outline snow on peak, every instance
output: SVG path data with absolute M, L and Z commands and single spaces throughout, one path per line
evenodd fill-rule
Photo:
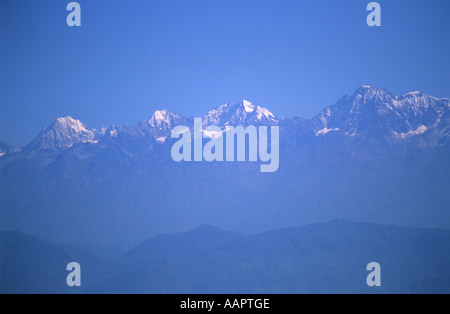
M 274 114 L 265 108 L 259 107 L 259 105 L 256 109 L 257 117 L 258 120 L 262 120 L 265 119 L 275 121 L 276 118 L 275 118 Z
M 161 122 L 170 123 L 170 114 L 168 110 L 166 109 L 162 110 L 156 110 L 151 119 L 154 122 L 156 122 L 163 123 Z
M 59 151 L 71 147 L 75 144 L 80 143 L 93 143 L 97 132 L 89 129 L 80 121 L 69 117 L 62 117 L 56 119 L 53 123 L 44 129 L 41 133 L 28 147 L 35 150 L 42 150 Z
M 410 92 L 404 95 L 403 97 L 406 98 L 419 98 L 421 97 L 432 98 L 436 100 L 437 100 L 437 98 L 421 93 L 423 92 L 417 91 L 413 91 L 415 92 Z
M 357 98 L 367 100 L 375 97 L 376 98 L 381 98 L 393 96 L 393 95 L 386 90 L 387 89 L 379 88 L 375 88 L 370 86 L 364 85 L 363 85 L 356 90 L 354 94 Z
M 428 130 L 439 125 L 447 111 L 447 104 L 441 100 L 429 96 L 417 91 L 401 96 L 397 96 L 382 88 L 377 88 L 365 89 L 369 87 L 362 86 L 351 96 L 343 96 L 336 104 L 331 106 L 322 112 L 313 119 L 317 125 L 315 131 L 317 135 L 325 135 L 333 131 L 351 136 L 362 135 L 362 134 L 390 136 L 393 134 L 401 138 L 406 138 L 423 134 Z
M 278 122 L 273 114 L 269 110 L 255 105 L 246 99 L 241 102 L 236 104 L 234 103 L 227 103 L 209 112 L 203 119 L 203 126 L 235 126 L 240 125 L 263 124 L 267 124 L 272 125 Z
M 148 123 L 153 127 L 161 129 L 169 129 L 176 125 L 182 124 L 185 120 L 182 116 L 173 113 L 165 109 L 166 110 L 161 110 L 155 111 L 155 112 L 152 117 L 148 120 Z
M 255 111 L 256 107 L 255 105 L 254 105 L 250 102 L 246 100 L 243 100 L 243 104 L 244 108 L 247 113 L 251 113 Z
M 359 94 L 358 95 L 370 93 L 373 89 L 371 86 L 365 85 L 363 85 L 359 87 L 355 92 L 355 94 Z
M 73 118 L 69 116 L 67 117 L 63 117 L 57 118 L 55 122 L 55 126 L 57 125 L 63 128 L 69 128 L 73 130 L 74 132 L 79 133 L 91 133 L 92 131 L 87 129 L 86 127 L 81 121 L 73 119 Z

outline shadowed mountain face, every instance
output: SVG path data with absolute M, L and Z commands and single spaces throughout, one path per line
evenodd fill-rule
M 450 293 L 450 231 L 435 229 L 417 229 L 340 221 L 279 230 L 248 236 L 207 226 L 200 227 L 185 233 L 156 236 L 135 247 L 118 259 L 116 252 L 79 244 L 71 245 L 49 242 L 15 232 L 0 233 L 0 293 L 206 293 L 238 293 L 243 294 L 290 293 Z M 78 262 L 81 267 L 82 288 L 69 288 L 66 284 L 66 265 L 71 262 Z M 365 269 L 370 262 L 378 262 L 381 267 L 381 287 L 369 288 L 365 281 L 370 272 Z
M 450 232 L 442 230 L 424 230 L 337 221 L 332 223 L 311 225 L 304 227 L 274 231 L 252 236 L 242 236 L 210 227 L 200 227 L 188 233 L 158 236 L 147 241 L 129 251 L 116 265 L 114 274 L 106 280 L 84 291 L 90 293 L 241 293 L 406 293 L 450 293 Z M 378 262 L 382 269 L 382 287 L 369 288 L 365 282 L 369 272 L 365 269 L 370 262 Z
M 192 126 L 193 119 L 174 114 L 166 110 L 156 112 L 149 120 L 130 127 L 112 126 L 96 131 L 71 118 L 60 118 L 43 131 L 31 144 L 19 151 L 15 150 L 0 152 L 0 229 L 18 231 L 68 242 L 90 243 L 127 249 L 156 234 L 185 231 L 204 224 L 250 233 L 340 219 L 419 227 L 437 227 L 450 228 L 450 189 L 449 101 L 418 93 L 396 96 L 384 90 L 361 86 L 353 95 L 344 97 L 312 119 L 277 117 L 268 110 L 245 101 L 237 104 L 225 104 L 203 116 L 203 125 L 222 127 L 241 125 L 276 125 L 280 127 L 280 167 L 277 173 L 263 174 L 259 171 L 260 163 L 241 162 L 231 163 L 175 163 L 171 158 L 171 128 L 181 124 Z
M 82 264 L 82 285 L 88 287 L 107 277 L 111 270 L 111 261 L 118 254 L 113 250 L 106 250 L 88 245 L 74 245 L 53 243 L 23 234 L 15 232 L 1 232 L 0 237 L 0 294 L 33 294 L 62 293 L 67 294 L 78 293 L 82 291 L 82 287 L 69 288 L 66 283 L 67 274 L 66 268 L 69 263 L 76 262 Z

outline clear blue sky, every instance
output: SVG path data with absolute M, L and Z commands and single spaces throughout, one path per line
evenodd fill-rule
M 226 101 L 250 100 L 258 105 L 266 106 L 278 116 L 313 116 L 325 107 L 336 102 L 341 95 L 352 93 L 360 85 L 383 87 L 397 94 L 418 90 L 440 97 L 450 97 L 450 0 L 379 0 L 382 7 L 382 28 L 369 28 L 366 23 L 368 0 L 221 0 L 78 0 L 82 8 L 82 28 L 69 28 L 66 24 L 68 0 L 0 0 L 1 49 L 0 140 L 20 146 L 30 142 L 42 128 L 59 116 L 72 116 L 95 128 L 116 124 L 131 125 L 150 117 L 154 110 L 164 108 L 189 116 L 200 116 Z

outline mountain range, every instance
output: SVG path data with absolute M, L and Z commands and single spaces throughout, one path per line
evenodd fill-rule
M 302 227 L 274 230 L 260 234 L 248 235 L 226 231 L 210 226 L 201 226 L 187 232 L 174 234 L 162 234 L 146 240 L 122 254 L 110 255 L 110 250 L 92 249 L 88 246 L 60 243 L 15 232 L 0 232 L 0 293 L 123 293 L 202 294 L 217 293 L 221 294 L 338 293 L 450 293 L 450 230 L 405 228 L 353 222 L 341 220 L 325 224 L 314 224 Z M 65 282 L 67 264 L 76 260 L 81 266 L 81 288 L 68 288 Z M 381 287 L 368 287 L 365 280 L 368 275 L 367 264 L 377 262 L 381 267 Z
M 445 144 L 450 134 L 449 117 L 450 100 L 446 98 L 440 99 L 418 92 L 414 92 L 401 96 L 397 96 L 383 89 L 377 89 L 362 85 L 352 96 L 343 96 L 335 105 L 328 107 L 310 120 L 296 117 L 279 119 L 267 109 L 255 105 L 246 100 L 239 103 L 226 103 L 211 111 L 203 117 L 204 127 L 210 126 L 267 125 L 279 125 L 286 129 L 294 129 L 313 133 L 317 136 L 323 136 L 329 133 L 352 137 L 382 137 L 400 140 L 421 136 L 429 139 L 434 138 L 437 142 L 431 141 L 428 145 L 436 145 Z M 157 110 L 146 123 L 141 123 L 137 126 L 127 127 L 111 126 L 100 130 L 88 129 L 82 122 L 69 117 L 59 118 L 47 127 L 27 146 L 23 150 L 27 152 L 34 151 L 62 151 L 71 147 L 76 144 L 83 144 L 90 143 L 101 144 L 102 140 L 120 136 L 120 133 L 140 132 L 141 134 L 148 133 L 155 136 L 162 135 L 168 136 L 174 127 L 180 125 L 193 125 L 193 118 L 188 118 L 166 110 Z M 0 151 L 4 154 L 10 154 L 17 153 L 18 149 L 0 142 Z
M 126 293 L 249 294 L 360 293 L 450 293 L 450 230 L 431 230 L 403 228 L 345 221 L 335 221 L 327 224 L 314 224 L 302 227 L 274 230 L 260 234 L 245 236 L 208 226 L 201 226 L 189 232 L 153 237 L 130 250 L 115 263 L 114 270 L 110 276 L 84 291 L 88 293 Z M 374 261 L 382 265 L 382 287 L 370 288 L 366 285 L 367 264 Z
M 59 118 L 47 127 L 28 145 L 19 149 L 0 142 L 0 229 L 18 231 L 68 242 L 82 242 L 127 249 L 156 234 L 186 231 L 204 224 L 250 233 L 340 219 L 418 227 L 433 227 L 450 228 L 449 131 L 450 99 L 440 99 L 418 92 L 397 96 L 383 89 L 362 86 L 351 95 L 341 97 L 336 104 L 326 108 L 312 119 L 278 117 L 267 109 L 246 101 L 224 104 L 209 112 L 203 118 L 203 126 L 274 125 L 280 126 L 280 170 L 273 174 L 261 174 L 254 163 L 176 163 L 171 160 L 170 150 L 173 142 L 170 136 L 171 129 L 178 125 L 193 126 L 193 118 L 185 117 L 166 110 L 156 111 L 151 118 L 132 126 L 112 126 L 95 130 L 70 117 Z

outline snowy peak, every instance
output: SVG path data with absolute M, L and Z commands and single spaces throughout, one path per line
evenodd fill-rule
M 92 133 L 92 130 L 88 130 L 84 124 L 80 121 L 74 119 L 70 117 L 62 117 L 56 119 L 51 128 L 54 129 L 64 130 L 78 134 L 88 133 Z
M 304 138 L 327 137 L 335 135 L 371 139 L 403 140 L 416 138 L 426 145 L 441 145 L 450 141 L 450 100 L 446 98 L 439 99 L 420 92 L 412 92 L 398 97 L 386 90 L 362 85 L 352 94 L 341 97 L 337 103 L 325 109 L 312 119 L 288 118 L 280 120 L 266 108 L 258 106 L 247 100 L 236 103 L 226 103 L 211 111 L 203 117 L 203 127 L 219 126 L 223 131 L 232 126 L 280 126 L 284 137 L 295 143 L 296 138 Z M 180 125 L 193 127 L 193 120 L 166 110 L 157 110 L 150 119 L 135 126 L 127 127 L 110 126 L 97 131 L 86 127 L 81 121 L 68 117 L 59 118 L 46 128 L 22 151 L 27 152 L 47 151 L 60 152 L 79 143 L 98 143 L 98 145 L 107 145 L 114 141 L 126 143 L 130 141 L 151 138 L 153 142 L 165 143 L 173 128 Z M 19 151 L 0 144 L 0 157 Z M 210 134 L 212 138 L 216 134 Z
M 277 123 L 278 121 L 272 112 L 271 112 L 265 108 L 259 107 L 259 105 L 256 109 L 256 119 L 259 121 L 263 121 L 273 123 Z
M 64 117 L 56 119 L 56 120 L 42 131 L 27 148 L 34 150 L 60 151 L 70 147 L 78 143 L 94 142 L 96 135 L 96 131 L 87 128 L 81 121 L 68 117 Z
M 353 98 L 353 102 L 358 102 L 361 104 L 367 104 L 371 102 L 384 102 L 388 101 L 392 98 L 396 96 L 395 95 L 384 89 L 380 88 L 373 88 L 370 86 L 362 86 L 356 90 L 354 94 L 349 98 Z
M 178 125 L 182 125 L 186 123 L 187 119 L 181 115 L 175 114 L 167 110 L 157 110 L 148 121 L 148 124 L 153 127 L 162 130 L 168 130 Z
M 278 121 L 274 115 L 267 109 L 257 106 L 247 100 L 243 100 L 242 102 L 236 104 L 232 103 L 227 103 L 211 111 L 205 116 L 203 118 L 203 122 L 204 126 L 221 126 L 254 125 L 274 125 L 278 123 Z
M 397 96 L 383 89 L 377 89 L 366 86 L 362 86 L 351 96 L 344 96 L 334 105 L 327 108 L 313 119 L 320 127 L 316 131 L 316 135 L 321 136 L 331 133 L 339 133 L 352 136 L 360 135 L 364 134 L 379 137 L 393 136 L 399 138 L 406 138 L 426 133 L 428 130 L 438 127 L 443 117 L 449 110 L 449 101 L 445 99 L 438 99 L 422 93 L 418 92 L 409 93 L 402 96 Z
M 250 102 L 246 100 L 243 100 L 243 104 L 245 112 L 249 113 L 253 113 L 255 111 L 256 107 L 255 105 L 254 105 Z
M 124 130 L 124 127 L 119 126 L 115 125 L 111 125 L 113 126 L 102 128 L 96 135 L 96 139 L 101 140 L 107 139 L 116 138 L 120 135 L 118 134 Z
M 364 85 L 360 87 L 355 91 L 354 96 L 359 95 L 364 95 L 372 92 L 373 90 L 372 86 Z

